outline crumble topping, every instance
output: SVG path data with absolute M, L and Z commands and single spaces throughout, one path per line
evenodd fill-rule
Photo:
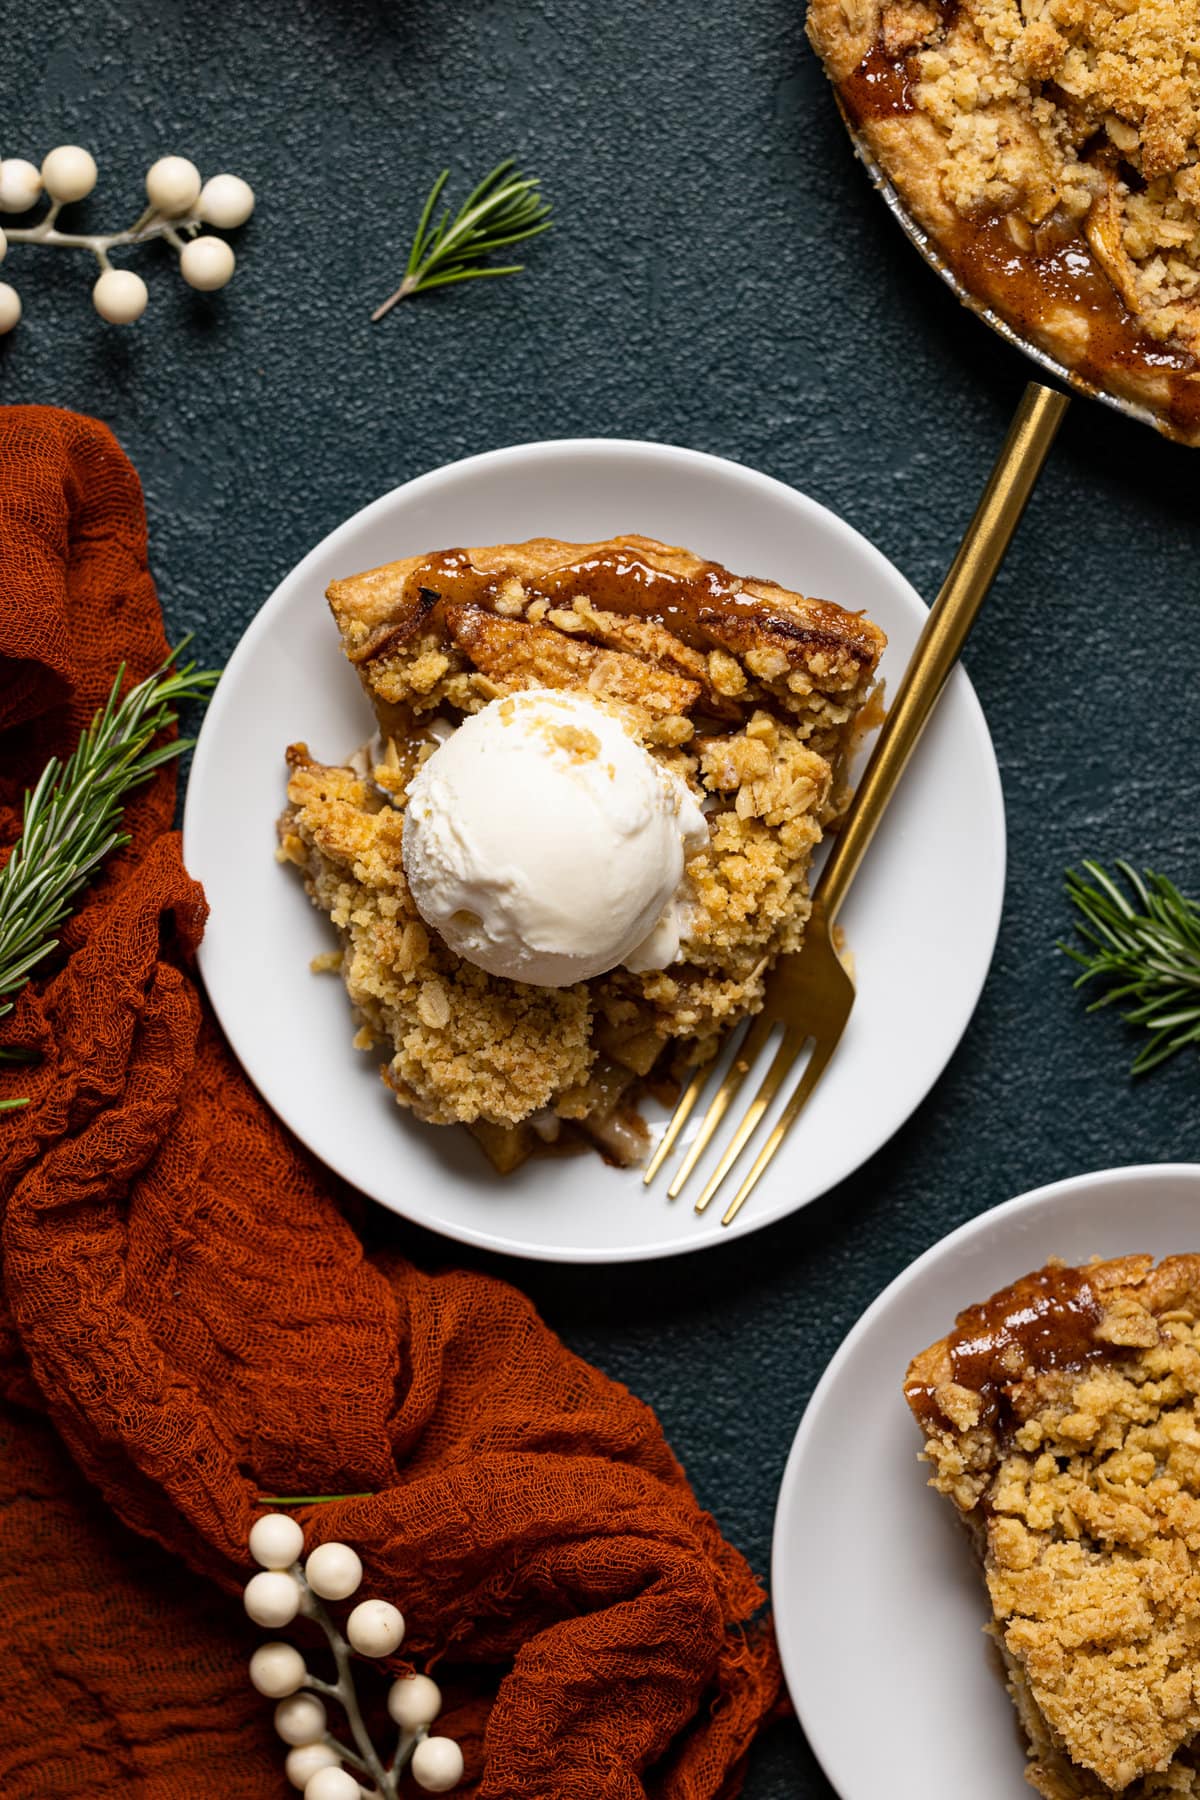
M 312 897 L 343 935 L 342 975 L 364 1031 L 363 1048 L 387 1043 L 392 1052 L 384 1077 L 398 1096 L 428 1122 L 442 1124 L 486 1119 L 513 1124 L 546 1105 L 557 1090 L 583 1081 L 594 1057 L 586 995 L 581 988 L 557 990 L 496 981 L 453 955 L 428 930 L 409 897 L 401 860 L 403 816 L 350 770 L 313 764 L 302 745 L 290 751 L 289 809 L 283 839 L 285 851 L 304 871 Z
M 1045 1355 L 1015 1356 L 1004 1383 L 1004 1410 L 989 1417 L 988 1397 L 953 1378 L 955 1333 L 915 1360 L 905 1389 L 929 1435 L 924 1454 L 934 1470 L 930 1483 L 958 1506 L 982 1555 L 997 1637 L 1030 1746 L 1029 1782 L 1048 1800 L 1099 1800 L 1114 1793 L 1131 1800 L 1200 1794 L 1200 1526 L 1200 1256 L 1182 1256 L 1154 1267 L 1149 1257 L 1131 1257 L 1077 1271 L 1098 1301 L 1085 1363 L 1056 1368 Z
M 1148 411 L 1165 434 L 1195 446 L 1200 438 L 1200 0 L 808 0 L 807 27 L 858 139 L 898 192 L 928 246 L 928 254 L 964 297 L 1063 364 L 1077 384 Z
M 544 726 L 544 734 L 550 744 L 575 762 L 584 763 L 597 760 L 602 746 L 596 733 L 585 727 L 561 724 Z M 610 765 L 610 777 L 614 773 Z
M 882 12 L 882 42 L 891 56 L 913 53 L 912 103 L 938 127 L 940 150 L 937 172 L 945 198 L 966 222 L 997 212 L 1011 215 L 1014 243 L 1043 252 L 1079 226 L 1124 303 L 1150 335 L 1200 354 L 1200 26 L 1197 0 L 965 0 L 952 14 L 920 4 L 887 5 Z

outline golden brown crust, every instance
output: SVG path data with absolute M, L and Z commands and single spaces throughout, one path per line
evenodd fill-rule
M 1091 385 L 1104 387 L 1154 411 L 1169 435 L 1200 443 L 1200 66 L 1191 52 L 1200 18 L 1197 0 L 1139 0 L 1133 7 L 1110 0 L 962 0 L 951 7 L 918 0 L 810 0 L 808 27 L 848 116 L 934 246 L 973 296 Z
M 368 1043 L 386 1047 L 388 1084 L 425 1119 L 469 1123 L 498 1167 L 513 1167 L 536 1141 L 527 1122 L 551 1138 L 562 1123 L 581 1126 L 617 1161 L 640 1149 L 628 1111 L 642 1081 L 668 1075 L 712 1052 L 721 1034 L 758 1007 L 774 957 L 799 948 L 808 914 L 807 873 L 811 855 L 836 805 L 834 792 L 886 640 L 871 621 L 761 581 L 743 581 L 683 550 L 628 536 L 580 547 L 549 539 L 413 558 L 333 583 L 328 593 L 345 649 L 380 717 L 381 742 L 369 765 L 339 771 L 295 753 L 281 833 L 282 855 L 301 866 L 312 899 L 335 920 L 346 947 L 342 968 Z M 709 843 L 687 863 L 687 922 L 679 962 L 642 975 L 619 969 L 564 992 L 518 987 L 460 961 L 418 920 L 404 881 L 400 847 L 407 783 L 444 733 L 492 699 L 531 686 L 574 690 L 618 711 L 631 735 L 694 791 L 709 817 Z
M 1132 1256 L 1075 1269 L 1052 1264 L 961 1316 L 957 1329 L 913 1359 L 905 1392 L 924 1431 L 933 1486 L 952 1500 L 969 1526 L 983 1559 L 997 1637 L 1030 1746 L 1029 1782 L 1048 1800 L 1134 1800 L 1200 1794 L 1194 1745 L 1200 1730 L 1200 1367 L 1200 1256 Z M 1068 1301 L 1071 1315 L 1058 1321 L 1054 1308 Z
M 610 620 L 635 611 L 644 594 L 636 572 L 643 568 L 662 578 L 663 601 L 690 614 L 701 643 L 723 643 L 735 632 L 741 649 L 754 637 L 764 646 L 778 645 L 794 667 L 815 655 L 873 665 L 883 648 L 883 636 L 869 620 L 823 600 L 809 598 L 768 581 L 734 576 L 726 569 L 687 550 L 632 533 L 599 542 L 584 544 L 548 539 L 454 550 L 408 558 L 331 583 L 327 595 L 348 656 L 360 669 L 400 643 L 408 642 L 428 621 L 439 595 L 449 602 L 473 602 L 503 613 L 508 597 L 519 595 L 525 607 L 543 597 L 556 609 L 569 608 L 577 596 L 590 596 L 595 611 Z M 644 595 L 652 623 L 656 595 Z

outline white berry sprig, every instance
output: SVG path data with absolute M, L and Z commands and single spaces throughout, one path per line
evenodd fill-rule
M 50 150 L 39 168 L 21 157 L 0 160 L 0 214 L 26 213 L 44 193 L 50 202 L 46 212 L 33 226 L 0 230 L 0 261 L 11 243 L 89 251 L 101 268 L 91 294 L 96 311 L 110 324 L 130 324 L 142 316 L 150 297 L 144 279 L 131 270 L 112 266 L 111 250 L 162 238 L 177 252 L 183 281 L 199 291 L 214 291 L 226 285 L 235 271 L 235 254 L 225 239 L 201 231 L 206 224 L 227 231 L 244 224 L 256 206 L 254 191 L 241 177 L 223 172 L 203 181 L 194 163 L 178 155 L 160 157 L 147 172 L 145 183 L 148 206 L 129 229 L 109 234 L 70 233 L 56 227 L 62 207 L 85 198 L 95 188 L 98 167 L 91 153 L 78 145 L 62 145 Z M 22 315 L 22 300 L 13 286 L 0 281 L 0 335 L 14 329 Z
M 275 1730 L 289 1748 L 284 1768 L 290 1782 L 310 1800 L 398 1800 L 400 1779 L 407 1768 L 418 1786 L 431 1793 L 447 1793 L 460 1782 L 465 1768 L 461 1749 L 453 1739 L 428 1734 L 442 1707 L 438 1684 L 422 1673 L 401 1677 L 390 1686 L 386 1707 L 399 1732 L 396 1748 L 387 1764 L 378 1754 L 366 1728 L 356 1694 L 351 1651 L 365 1658 L 388 1657 L 401 1646 L 406 1625 L 397 1607 L 382 1599 L 360 1600 L 349 1613 L 344 1637 L 321 1602 L 349 1600 L 358 1590 L 364 1570 L 356 1552 L 346 1544 L 331 1541 L 315 1547 L 302 1565 L 303 1533 L 296 1520 L 279 1513 L 261 1516 L 250 1531 L 249 1548 L 260 1568 L 243 1591 L 246 1612 L 254 1622 L 272 1631 L 288 1626 L 299 1614 L 311 1619 L 323 1630 L 333 1656 L 338 1678 L 330 1684 L 312 1674 L 298 1649 L 283 1640 L 265 1643 L 251 1656 L 250 1681 L 259 1693 L 276 1701 Z M 335 1699 L 344 1710 L 356 1750 L 338 1740 L 328 1731 L 325 1699 Z

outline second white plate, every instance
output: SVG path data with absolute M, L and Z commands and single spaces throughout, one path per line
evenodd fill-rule
M 902 1384 L 910 1359 L 949 1330 L 958 1312 L 1057 1256 L 1074 1263 L 1138 1252 L 1164 1255 L 1196 1251 L 1200 1234 L 1200 1164 L 1162 1164 L 1111 1170 L 1060 1181 L 994 1208 L 940 1241 L 901 1274 L 862 1316 L 836 1353 L 807 1408 L 785 1470 L 776 1517 L 771 1575 L 776 1628 L 790 1694 L 810 1743 L 841 1800 L 933 1800 L 937 1796 L 970 1796 L 970 1800 L 1020 1800 L 1031 1793 L 1023 1778 L 1025 1757 L 1017 1720 L 983 1627 L 990 1615 L 986 1592 L 969 1542 L 949 1503 L 926 1488 L 928 1470 L 917 1461 L 922 1439 L 903 1398 Z
M 395 1211 L 458 1240 L 540 1259 L 604 1262 L 680 1254 L 757 1229 L 809 1202 L 859 1167 L 905 1121 L 936 1080 L 969 1021 L 992 956 L 1004 887 L 1005 846 L 1001 785 L 985 721 L 964 672 L 955 672 L 845 907 L 841 919 L 855 959 L 859 998 L 840 1049 L 805 1116 L 733 1228 L 722 1230 L 716 1205 L 703 1217 L 590 1156 L 534 1162 L 502 1181 L 465 1132 L 424 1127 L 398 1109 L 380 1080 L 375 1058 L 353 1051 L 349 1006 L 337 977 L 310 975 L 309 960 L 336 942 L 292 871 L 274 863 L 274 823 L 284 803 L 284 746 L 303 739 L 320 760 L 340 761 L 370 734 L 370 710 L 339 646 L 323 595 L 330 579 L 432 548 L 550 536 L 585 542 L 634 531 L 683 545 L 734 568 L 870 613 L 890 637 L 882 671 L 893 691 L 925 618 L 925 606 L 903 576 L 857 532 L 817 503 L 774 480 L 713 456 L 651 443 L 570 439 L 479 455 L 416 479 L 379 499 L 330 534 L 288 575 L 251 623 L 229 663 L 200 732 L 187 795 L 183 843 L 189 870 L 203 882 L 212 909 L 199 960 L 217 1016 L 250 1077 L 286 1124 L 344 1178 Z

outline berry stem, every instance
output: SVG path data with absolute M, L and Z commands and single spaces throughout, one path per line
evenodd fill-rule
M 55 202 L 42 220 L 30 228 L 4 228 L 8 244 L 29 244 L 90 251 L 108 268 L 107 255 L 112 248 L 148 242 L 162 236 L 177 249 L 183 249 L 182 233 L 192 232 L 203 223 L 195 216 L 172 221 L 157 217 L 149 208 L 131 228 L 111 234 L 86 234 L 61 232 L 52 225 L 60 206 Z
M 321 1741 L 334 1750 L 340 1758 L 357 1769 L 366 1773 L 370 1773 L 364 1760 L 357 1752 L 330 1733 L 326 1733 Z M 338 1698 L 338 1689 L 326 1683 L 316 1684 L 310 1676 L 306 1684 L 310 1688 L 319 1686 L 321 1690 Z
M 380 1800 L 398 1800 L 395 1776 L 385 1769 L 374 1747 L 359 1708 L 348 1644 L 307 1581 L 301 1566 L 298 1562 L 291 1571 L 304 1593 L 303 1612 L 317 1623 L 327 1639 L 337 1670 L 337 1682 L 331 1685 L 309 1677 L 307 1684 L 338 1699 L 343 1708 L 361 1759 L 361 1765 L 376 1784 Z
M 391 1766 L 392 1777 L 398 1777 L 407 1768 L 417 1745 L 427 1734 L 426 1730 L 412 1731 L 401 1729 Z

